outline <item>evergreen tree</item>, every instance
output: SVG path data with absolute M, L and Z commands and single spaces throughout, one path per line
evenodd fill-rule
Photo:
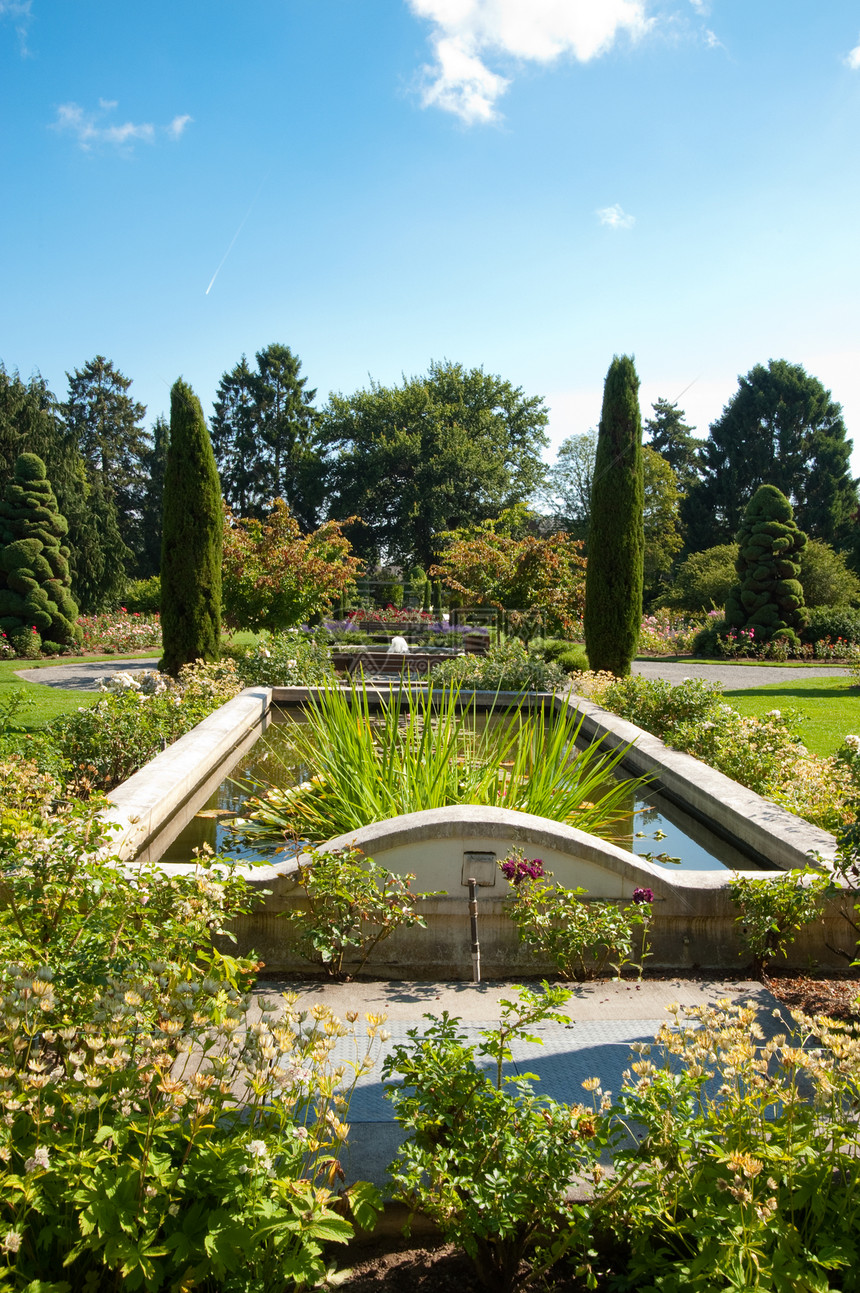
M 113 502 L 122 543 L 138 558 L 142 548 L 141 510 L 145 486 L 144 459 L 150 447 L 149 437 L 142 424 L 146 411 L 145 406 L 133 400 L 128 393 L 132 383 L 104 356 L 98 355 L 81 369 L 67 375 L 69 381 L 68 396 L 63 411 L 70 438 L 85 462 L 89 479 L 100 482 L 104 496 Z
M 652 407 L 654 416 L 644 422 L 643 431 L 647 434 L 650 447 L 658 453 L 669 463 L 676 475 L 679 490 L 685 494 L 698 480 L 697 459 L 699 443 L 692 435 L 693 428 L 685 424 L 683 411 L 675 403 L 659 397 Z
M 772 359 L 767 366 L 758 365 L 739 381 L 739 388 L 711 429 L 700 453 L 701 481 L 691 489 L 681 509 L 689 548 L 694 551 L 731 541 L 754 494 L 761 484 L 770 484 L 781 491 L 793 505 L 798 524 L 807 533 L 838 548 L 851 541 L 852 517 L 857 509 L 857 483 L 849 473 L 850 445 L 839 406 L 819 381 L 806 373 L 802 366 Z
M 169 437 L 168 422 L 160 416 L 153 425 L 152 446 L 145 454 L 144 462 L 147 478 L 141 513 L 142 525 L 142 546 L 139 568 L 140 575 L 145 578 L 159 573 L 161 554 L 164 483 Z
M 10 375 L 0 364 L 0 491 L 12 477 L 15 460 L 21 452 L 35 453 L 43 460 L 57 500 L 59 510 L 68 523 L 68 544 L 73 598 L 85 613 L 111 608 L 119 602 L 125 583 L 125 566 L 132 556 L 120 537 L 115 501 L 106 494 L 98 476 L 88 476 L 84 462 L 73 442 L 60 415 L 60 406 L 39 374 L 25 384 L 16 373 Z
M 7 483 L 0 507 L 0 626 L 15 646 L 20 633 L 29 634 L 35 629 L 42 640 L 61 644 L 74 642 L 79 634 L 76 625 L 78 609 L 71 596 L 67 546 L 63 542 L 68 529 L 66 519 L 61 515 L 42 460 L 33 453 L 22 453 L 16 459 L 13 479 Z
M 639 380 L 631 356 L 614 357 L 606 376 L 593 483 L 586 578 L 585 643 L 591 669 L 627 675 L 637 648 L 642 616 L 644 535 L 643 530 L 643 478 L 641 418 L 638 399 Z
M 772 485 L 761 485 L 747 506 L 738 535 L 739 552 L 735 567 L 740 581 L 731 591 L 726 601 L 725 616 L 728 627 L 754 632 L 756 640 L 784 639 L 794 643 L 799 641 L 798 634 L 808 620 L 800 581 L 801 556 L 807 544 L 807 538 L 794 521 L 791 504 L 782 492 Z
M 199 401 L 189 386 L 179 378 L 171 390 L 170 433 L 165 474 L 161 570 L 161 614 L 163 641 L 162 669 L 174 675 L 190 661 L 218 659 L 220 648 L 221 580 L 223 516 L 220 486 L 212 448 Z
M 260 469 L 263 446 L 259 433 L 259 419 L 255 389 L 255 377 L 244 355 L 231 373 L 223 374 L 218 387 L 211 427 L 211 439 L 225 502 L 237 516 L 261 519 L 270 507 L 274 496 L 267 493 L 267 474 Z
M 212 442 L 226 503 L 237 515 L 261 519 L 267 515 L 275 498 L 282 497 L 305 530 L 314 529 L 322 497 L 320 456 L 315 442 L 316 412 L 312 404 L 317 391 L 307 389 L 307 378 L 300 376 L 301 362 L 288 347 L 275 342 L 256 354 L 256 370 L 251 369 L 244 355 L 232 372 L 223 375 L 219 384 L 212 425 Z

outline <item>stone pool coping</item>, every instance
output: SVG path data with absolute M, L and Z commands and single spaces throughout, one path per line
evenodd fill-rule
M 116 828 L 110 851 L 125 859 L 155 857 L 154 843 L 162 850 L 194 814 L 193 801 L 203 802 L 233 765 L 265 729 L 271 704 L 301 705 L 313 689 L 302 687 L 251 687 L 226 703 L 111 793 L 107 816 Z M 633 745 L 625 760 L 625 770 L 659 778 L 663 792 L 686 810 L 783 870 L 807 866 L 812 852 L 822 855 L 826 868 L 835 855 L 835 837 L 747 789 L 692 756 L 669 748 L 659 739 L 573 692 L 564 692 L 554 698 L 556 708 L 572 704 L 582 715 L 585 735 L 600 738 L 613 748 L 628 744 Z M 495 697 L 501 705 L 546 703 L 549 693 L 513 693 L 463 692 L 464 698 L 486 704 Z M 391 687 L 368 687 L 370 694 L 389 695 Z M 707 872 L 685 874 L 707 877 Z M 708 880 L 701 887 L 714 887 Z

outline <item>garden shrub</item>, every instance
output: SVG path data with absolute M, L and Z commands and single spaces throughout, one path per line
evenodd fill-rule
M 299 952 L 309 960 L 319 965 L 332 977 L 354 976 L 360 973 L 379 944 L 400 928 L 426 927 L 426 922 L 416 904 L 432 895 L 409 891 L 414 874 L 399 875 L 380 867 L 356 847 L 324 853 L 313 850 L 297 869 L 296 882 L 303 893 L 305 905 L 289 909 L 287 917 L 297 931 Z
M 830 894 L 832 883 L 828 874 L 808 868 L 789 871 L 778 877 L 754 878 L 734 874 L 729 884 L 729 895 L 739 910 L 735 921 L 740 925 L 744 943 L 752 954 L 754 971 L 758 977 L 774 957 L 784 955 L 796 932 L 821 916 L 823 899 Z
M 675 574 L 673 585 L 664 598 L 672 607 L 695 612 L 706 612 L 712 609 L 722 610 L 737 579 L 735 564 L 738 554 L 738 547 L 735 543 L 718 545 L 700 552 L 691 553 L 680 564 Z
M 512 886 L 505 898 L 508 915 L 517 926 L 520 941 L 532 949 L 539 958 L 550 961 L 562 977 L 581 981 L 601 976 L 609 964 L 617 976 L 625 965 L 635 964 L 640 972 L 646 955 L 647 930 L 652 912 L 653 892 L 649 889 L 635 889 L 631 903 L 622 908 L 612 902 L 584 900 L 584 888 L 569 889 L 559 884 L 551 884 L 552 873 L 545 871 L 539 858 L 527 864 L 521 850 L 515 850 L 499 865 Z
M 246 995 L 257 962 L 225 955 L 212 944 L 231 918 L 249 909 L 250 888 L 219 859 L 203 857 L 187 874 L 170 874 L 154 867 L 121 865 L 94 852 L 106 839 L 94 805 L 69 804 L 59 788 L 20 763 L 0 812 L 0 864 L 6 900 L 0 909 L 0 1149 L 0 1241 L 5 1259 L 1 1285 L 11 1293 L 128 1287 L 158 1293 L 194 1286 L 269 1293 L 319 1281 L 325 1273 L 324 1246 L 353 1235 L 344 1207 L 364 1226 L 372 1226 L 379 1197 L 362 1184 L 336 1193 L 337 1158 L 346 1134 L 345 1115 L 354 1078 L 368 1067 L 380 1021 L 368 1019 L 370 1040 L 356 1041 L 352 1065 L 332 1057 L 336 1040 L 351 1032 L 324 1007 L 299 1012 L 295 995 L 285 994 L 281 1007 Z
M 129 654 L 161 645 L 161 626 L 158 612 L 148 617 L 136 611 L 130 612 L 124 607 L 117 611 L 78 617 L 81 649 L 86 652 Z
M 833 643 L 839 639 L 850 645 L 860 644 L 860 611 L 847 607 L 817 606 L 810 610 L 809 620 L 802 633 L 803 642 L 815 643 L 829 639 Z
M 426 1014 L 427 1028 L 408 1031 L 409 1045 L 398 1045 L 382 1067 L 385 1080 L 398 1079 L 385 1089 L 394 1106 L 394 1119 L 408 1134 L 390 1171 L 397 1192 L 410 1208 L 434 1219 L 446 1241 L 458 1244 L 468 1255 L 483 1286 L 495 1293 L 505 1293 L 539 1281 L 578 1240 L 580 1247 L 587 1243 L 587 1222 L 581 1209 L 572 1209 L 566 1199 L 570 1178 L 593 1172 L 602 1140 L 605 1104 L 600 1092 L 592 1106 L 562 1104 L 537 1094 L 529 1078 L 503 1076 L 503 1063 L 510 1060 L 512 1039 L 538 1040 L 532 1030 L 544 1021 L 569 1022 L 559 1009 L 569 995 L 563 988 L 543 986 L 541 994 L 520 987 L 517 1001 L 503 1001 L 499 1029 L 481 1031 L 482 1041 L 474 1048 L 446 1011 L 441 1018 Z
M 334 681 L 334 672 L 325 640 L 321 635 L 304 633 L 294 630 L 281 633 L 263 634 L 255 647 L 228 645 L 223 648 L 222 655 L 234 662 L 238 677 L 245 686 L 316 686 Z
M 828 543 L 810 538 L 801 555 L 799 579 L 803 588 L 804 601 L 807 608 L 820 607 L 846 607 L 860 603 L 860 578 L 848 568 L 845 555 L 835 551 Z
M 42 740 L 53 748 L 62 760 L 69 789 L 84 797 L 96 791 L 106 792 L 121 783 L 156 755 L 241 690 L 242 685 L 230 660 L 219 664 L 195 664 L 183 666 L 176 681 L 154 672 L 138 675 L 120 673 L 108 684 L 109 692 L 94 705 L 63 716 L 49 725 Z
M 514 637 L 491 647 L 486 656 L 466 655 L 443 661 L 431 669 L 434 683 L 441 685 L 455 684 L 465 689 L 499 691 L 553 691 L 565 685 L 567 676 L 561 665 L 554 661 L 546 661 L 540 653 L 531 651 Z
M 639 1054 L 627 1072 L 613 1116 L 618 1138 L 614 1154 L 614 1173 L 598 1184 L 589 1211 L 597 1249 L 603 1250 L 614 1288 L 672 1293 L 714 1293 L 718 1290 L 857 1290 L 860 1259 L 860 1196 L 857 1191 L 857 1100 L 860 1075 L 860 1030 L 820 1017 L 796 1016 L 796 1032 L 787 1034 L 765 1018 L 760 1024 L 755 1006 L 720 1003 L 714 1008 L 671 1009 L 674 1024 L 663 1024 L 653 1045 L 636 1045 Z
M 142 616 L 152 616 L 160 614 L 161 596 L 161 584 L 159 575 L 153 575 L 147 578 L 132 580 L 127 583 L 123 599 L 124 604 L 123 609 L 132 614 L 136 613 Z

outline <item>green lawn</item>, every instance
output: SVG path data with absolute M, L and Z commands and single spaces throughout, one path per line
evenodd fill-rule
M 832 755 L 848 733 L 860 733 L 860 687 L 850 676 L 839 676 L 831 678 L 820 677 L 768 685 L 724 692 L 725 699 L 742 714 L 758 717 L 773 709 L 785 710 L 794 709 L 802 715 L 800 730 L 804 741 L 811 752 L 822 755 Z
M 97 660 L 117 660 L 117 665 L 121 668 L 121 660 L 112 655 L 32 660 L 17 659 L 0 662 L 0 715 L 9 698 L 16 694 L 22 695 L 26 703 L 18 712 L 11 726 L 16 729 L 27 731 L 42 727 L 56 717 L 76 710 L 83 705 L 91 705 L 99 699 L 100 692 L 67 689 L 35 683 L 15 676 L 18 670 L 40 669 Z M 147 659 L 159 655 L 159 648 L 153 648 L 134 657 L 123 657 L 123 659 Z

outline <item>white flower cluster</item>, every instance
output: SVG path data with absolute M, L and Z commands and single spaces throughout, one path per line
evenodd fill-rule
M 119 671 L 100 683 L 100 689 L 105 692 L 116 694 L 122 694 L 130 691 L 145 695 L 159 695 L 168 690 L 170 681 L 169 677 L 154 670 L 144 670 L 133 673 L 129 671 Z

